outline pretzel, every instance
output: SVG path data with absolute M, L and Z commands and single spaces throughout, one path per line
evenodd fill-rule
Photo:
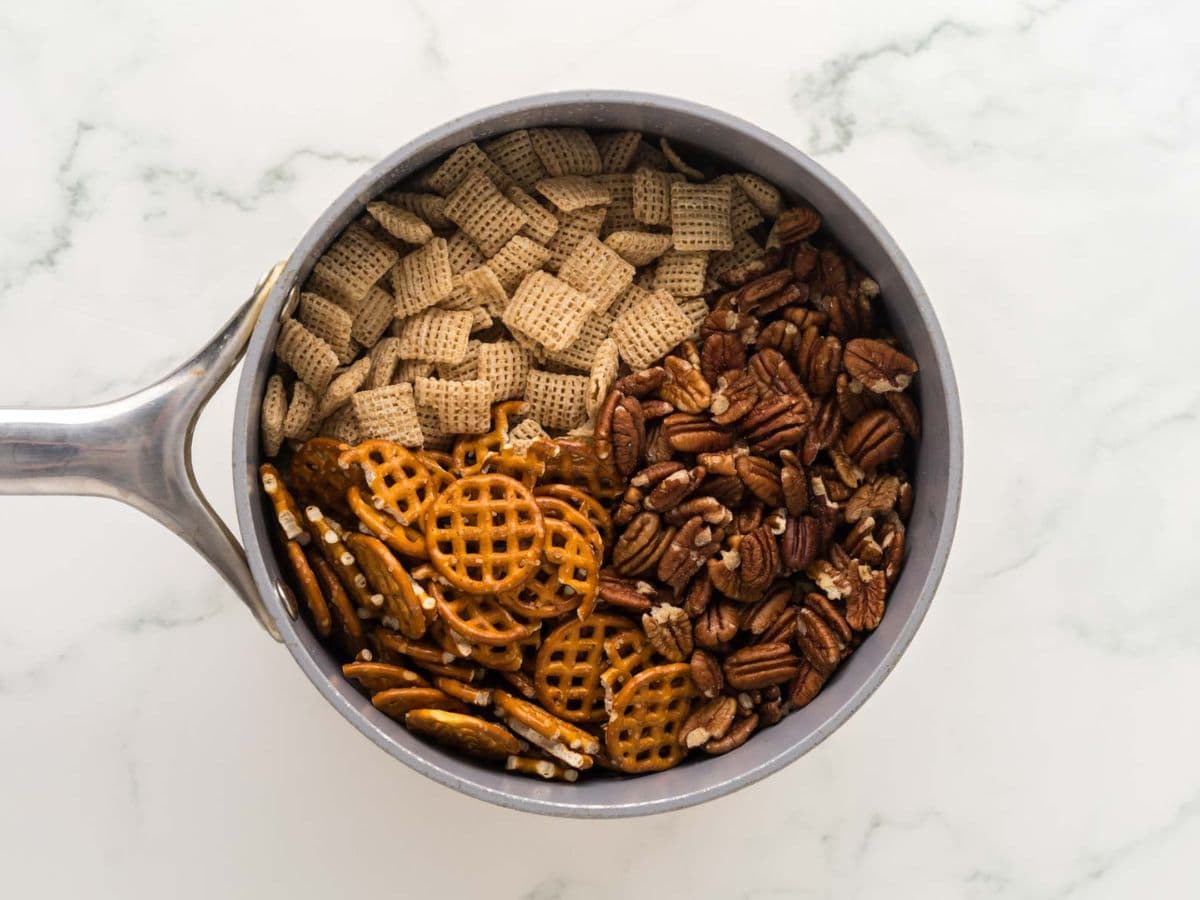
M 542 513 L 546 531 L 544 550 L 545 561 L 557 567 L 557 578 L 563 589 L 579 597 L 576 613 L 580 619 L 587 617 L 594 610 L 598 589 L 598 571 L 603 558 L 603 543 L 599 533 L 585 515 L 563 501 L 545 496 L 536 499 Z
M 602 541 L 599 554 L 603 559 L 603 547 L 612 545 L 613 539 L 613 525 L 611 516 L 605 506 L 593 496 L 577 488 L 567 484 L 542 484 L 533 489 L 536 498 L 548 497 L 564 502 L 585 515 L 591 524 L 598 532 Z
M 492 701 L 492 690 L 488 688 L 473 687 L 455 679 L 446 677 L 435 677 L 434 685 L 444 693 L 466 704 L 483 707 L 490 706 Z
M 343 665 L 342 670 L 345 677 L 357 682 L 367 691 L 372 694 L 390 689 L 428 686 L 429 682 L 418 673 L 400 666 L 385 663 L 357 661 Z
M 523 401 L 510 401 L 497 404 L 492 408 L 492 429 L 482 434 L 460 436 L 454 445 L 451 454 L 453 472 L 461 477 L 481 473 L 489 456 L 508 448 L 509 418 L 520 414 L 526 409 Z
M 604 695 L 600 679 L 604 663 L 603 644 L 616 635 L 640 632 L 628 618 L 601 613 L 579 620 L 568 621 L 545 636 L 537 654 L 534 672 L 534 685 L 538 701 L 551 712 L 570 722 L 602 722 L 606 717 L 603 701 Z
M 532 489 L 545 472 L 548 461 L 558 452 L 553 442 L 545 440 L 534 440 L 524 451 L 512 446 L 488 457 L 485 463 L 485 472 L 506 475 L 519 481 L 527 488 Z
M 468 659 L 488 669 L 510 672 L 518 671 L 523 663 L 523 655 L 520 644 L 516 641 L 501 645 L 492 645 L 475 643 L 452 629 L 444 622 L 440 620 L 434 623 L 431 633 L 437 643 L 448 653 L 458 658 Z
M 687 751 L 678 740 L 680 728 L 690 709 L 695 692 L 688 663 L 676 663 L 650 668 L 634 676 L 616 695 L 610 720 L 605 727 L 605 743 L 609 758 L 618 770 L 633 774 L 665 770 L 679 763 Z
M 501 726 L 467 714 L 431 709 L 419 709 L 407 713 L 403 722 L 411 731 L 433 739 L 437 742 L 469 754 L 487 759 L 504 759 L 521 751 L 521 742 Z
M 548 461 L 544 481 L 568 484 L 581 489 L 601 500 L 612 499 L 621 495 L 625 488 L 623 480 L 617 471 L 611 457 L 605 460 L 599 460 L 592 441 L 567 438 L 560 438 L 554 442 L 559 452 Z
M 438 614 L 448 628 L 472 643 L 490 646 L 503 646 L 527 637 L 538 625 L 531 627 L 518 623 L 509 611 L 499 604 L 493 596 L 473 594 L 447 589 L 441 589 L 434 592 Z
M 456 654 L 424 642 L 412 641 L 397 633 L 377 630 L 372 637 L 381 655 L 391 654 L 405 657 L 415 665 L 436 676 L 439 675 L 456 679 L 465 683 L 472 683 L 482 678 L 484 673 L 482 669 L 456 661 Z
M 402 525 L 388 515 L 376 509 L 364 497 L 358 487 L 352 487 L 347 493 L 347 501 L 353 513 L 359 520 L 362 526 L 394 550 L 407 556 L 422 559 L 428 559 L 424 535 L 420 529 L 411 525 Z
M 329 608 L 314 571 L 304 550 L 297 541 L 289 539 L 286 543 L 286 554 L 302 596 L 312 618 L 314 628 L 322 638 L 328 638 L 332 632 L 332 618 Z
M 340 441 L 327 437 L 317 437 L 303 443 L 292 459 L 286 482 L 300 502 L 304 504 L 314 504 L 335 514 L 345 516 L 350 512 L 346 498 L 347 491 L 351 487 L 363 484 L 362 472 L 357 469 L 343 470 L 338 464 L 338 457 L 350 446 Z
M 574 768 L 581 769 L 590 768 L 593 763 L 590 754 L 600 751 L 600 743 L 595 736 L 571 723 L 557 717 L 540 707 L 497 688 L 493 694 L 493 708 L 496 715 L 514 732 Z
M 306 522 L 314 542 L 357 607 L 368 615 L 377 615 L 384 606 L 384 596 L 369 591 L 367 579 L 358 566 L 354 557 L 343 542 L 339 531 L 324 515 L 318 506 L 308 506 L 305 510 Z
M 572 783 L 578 780 L 579 770 L 560 765 L 549 760 L 533 757 L 510 755 L 506 760 L 505 767 L 507 771 L 512 771 L 531 776 L 539 777 L 545 780 L 557 780 Z
M 414 709 L 437 710 L 444 710 L 461 713 L 466 712 L 466 707 L 462 702 L 433 687 L 405 687 L 389 689 L 375 693 L 371 698 L 372 704 L 383 713 L 398 721 L 403 721 L 406 714 Z
M 426 542 L 431 563 L 452 586 L 473 593 L 495 593 L 516 588 L 534 574 L 541 557 L 544 526 L 540 511 L 530 490 L 513 478 L 495 473 L 461 478 L 438 495 L 428 509 L 425 520 Z
M 599 680 L 604 692 L 604 707 L 611 714 L 615 697 L 620 688 L 633 677 L 657 662 L 655 650 L 642 629 L 635 628 L 628 631 L 616 634 L 603 643 L 603 652 L 608 665 L 600 675 Z
M 419 595 L 413 582 L 409 575 L 385 544 L 375 537 L 361 534 L 347 535 L 346 543 L 370 585 L 383 599 L 384 624 L 401 632 L 404 636 L 414 639 L 422 637 L 426 629 L 426 613 L 423 607 L 427 594 Z
M 309 535 L 302 525 L 301 513 L 293 497 L 276 467 L 268 463 L 260 466 L 260 480 L 265 492 L 271 500 L 276 514 L 276 519 L 286 540 L 296 542 L 302 546 L 309 543 Z
M 541 563 L 531 577 L 516 589 L 499 593 L 496 597 L 505 607 L 521 616 L 532 619 L 552 618 L 582 608 L 584 604 L 594 605 L 598 587 L 598 575 L 592 576 L 598 566 L 598 559 L 587 540 L 573 527 L 558 519 L 546 523 L 546 550 L 552 542 L 556 544 L 556 560 L 551 560 L 548 553 L 544 553 Z
M 352 602 L 332 566 L 321 555 L 312 555 L 309 559 L 329 606 L 341 646 L 349 655 L 356 655 L 366 647 L 362 624 Z
M 402 445 L 384 440 L 371 440 L 346 450 L 339 456 L 338 465 L 345 470 L 356 464 L 362 471 L 365 482 L 372 495 L 373 505 L 387 512 L 401 525 L 415 525 L 420 522 L 433 497 L 430 487 L 430 475 L 415 453 Z

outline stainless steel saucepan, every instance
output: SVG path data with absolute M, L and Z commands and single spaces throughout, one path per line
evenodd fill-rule
M 615 817 L 646 814 L 694 805 L 747 785 L 791 763 L 821 741 L 858 709 L 896 664 L 923 619 L 943 571 L 955 528 L 962 476 L 962 441 L 959 402 L 949 355 L 931 305 L 913 270 L 880 223 L 847 188 L 799 150 L 750 124 L 716 110 L 672 98 L 626 92 L 588 91 L 536 96 L 500 104 L 451 121 L 399 149 L 352 184 L 313 225 L 286 262 L 274 266 L 230 322 L 202 351 L 162 381 L 123 399 L 87 408 L 0 411 L 0 494 L 73 494 L 111 497 L 138 508 L 175 532 L 214 564 L 273 639 L 283 642 L 314 685 L 356 728 L 391 755 L 438 782 L 492 803 L 533 812 L 580 817 Z M 917 495 L 908 532 L 909 556 L 880 627 L 858 648 L 813 702 L 726 756 L 691 761 L 669 771 L 639 778 L 592 778 L 569 784 L 540 782 L 479 766 L 420 740 L 378 711 L 341 676 L 340 666 L 298 617 L 271 546 L 272 521 L 257 489 L 259 408 L 281 319 L 289 315 L 314 261 L 371 199 L 460 144 L 516 129 L 547 126 L 641 130 L 704 148 L 741 169 L 759 173 L 794 198 L 803 198 L 822 212 L 825 225 L 881 285 L 883 301 L 895 333 L 921 366 L 916 384 L 924 425 L 913 476 Z M 232 458 L 241 545 L 204 499 L 191 470 L 190 445 L 195 422 L 209 397 L 246 352 L 236 406 Z

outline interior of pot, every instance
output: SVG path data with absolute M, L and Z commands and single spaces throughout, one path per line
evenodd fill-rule
M 350 722 L 383 749 L 433 779 L 481 799 L 529 811 L 599 818 L 644 814 L 691 805 L 725 794 L 771 773 L 818 744 L 862 704 L 892 668 L 922 620 L 942 572 L 956 520 L 961 476 L 961 426 L 954 378 L 940 328 L 914 272 L 877 220 L 843 185 L 796 149 L 747 123 L 714 110 L 670 98 L 615 92 L 576 92 L 515 100 L 454 120 L 399 149 L 352 185 L 308 231 L 277 282 L 250 346 L 239 390 L 234 453 L 234 474 L 241 531 L 255 580 L 271 607 L 288 648 L 317 688 Z M 921 367 L 915 384 L 924 421 L 913 472 L 915 503 L 907 534 L 908 558 L 880 626 L 838 670 L 815 700 L 725 756 L 692 759 L 666 772 L 633 778 L 587 777 L 574 784 L 539 782 L 477 764 L 423 741 L 380 712 L 342 676 L 340 665 L 302 622 L 287 613 L 279 587 L 285 582 L 269 538 L 271 523 L 257 490 L 259 408 L 284 305 L 332 240 L 380 193 L 459 145 L 515 129 L 558 125 L 603 129 L 636 129 L 692 144 L 775 183 L 791 200 L 803 199 L 820 210 L 825 226 L 881 285 L 881 298 L 896 336 Z

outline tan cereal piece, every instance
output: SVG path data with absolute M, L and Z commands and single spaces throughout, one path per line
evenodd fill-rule
M 301 293 L 296 318 L 313 334 L 326 342 L 336 353 L 341 364 L 349 363 L 354 358 L 350 354 L 351 332 L 353 317 L 342 307 L 314 293 Z
M 501 193 L 487 175 L 477 169 L 469 173 L 447 198 L 445 209 L 446 216 L 456 223 L 485 256 L 494 255 L 529 221 L 523 212 Z
M 618 295 L 632 282 L 635 271 L 634 267 L 624 260 L 613 250 L 591 235 L 582 237 L 560 267 L 558 277 L 591 299 L 596 313 L 602 313 L 607 310 Z
M 368 439 L 382 439 L 414 447 L 421 446 L 425 441 L 419 424 L 412 385 L 402 383 L 358 392 L 351 397 L 351 404 L 362 436 Z
M 688 337 L 698 337 L 702 324 L 710 312 L 710 308 L 706 300 L 702 297 L 693 297 L 691 298 L 684 298 L 677 301 L 679 307 L 692 326 L 692 331 Z
M 487 260 L 471 239 L 461 231 L 455 231 L 447 240 L 447 247 L 452 275 L 458 275 L 484 264 Z
M 507 242 L 501 250 L 490 258 L 486 264 L 495 274 L 506 292 L 512 292 L 528 274 L 544 266 L 550 258 L 550 251 L 542 245 L 522 235 L 517 235 Z
M 597 181 L 587 177 L 578 175 L 566 175 L 539 180 L 536 185 L 537 191 L 562 211 L 569 212 L 582 208 L 610 203 L 612 198 L 610 192 Z
M 762 256 L 765 251 L 763 247 L 759 245 L 753 236 L 745 233 L 735 234 L 733 249 L 729 251 L 710 254 L 707 272 L 708 276 L 719 280 L 721 275 L 732 269 L 746 264 Z
M 508 439 L 510 448 L 521 455 L 528 452 L 530 446 L 537 440 L 550 440 L 550 436 L 534 418 L 526 418 L 511 428 L 509 432 Z
M 427 243 L 433 236 L 432 228 L 416 214 L 402 207 L 395 206 L 385 201 L 377 201 L 367 205 L 368 212 L 372 219 L 379 223 L 388 234 L 406 243 L 420 245 Z
M 434 363 L 426 360 L 402 358 L 398 363 L 393 378 L 393 382 L 406 382 L 413 383 L 419 377 L 428 377 L 433 375 L 435 367 Z
M 730 227 L 732 232 L 735 237 L 756 227 L 764 221 L 762 213 L 746 194 L 737 180 L 731 175 L 723 175 L 713 181 L 713 184 L 729 184 L 731 188 Z
M 477 379 L 478 375 L 478 365 L 481 342 L 477 340 L 469 340 L 467 351 L 463 359 L 456 363 L 437 363 L 436 368 L 437 377 L 441 379 L 456 381 Z
M 428 378 L 417 378 L 414 390 L 419 409 L 427 406 L 434 410 L 440 431 L 447 434 L 477 434 L 487 432 L 491 426 L 491 405 L 493 398 L 491 384 L 485 380 L 451 381 Z
M 480 344 L 477 377 L 490 382 L 496 401 L 522 397 L 530 365 L 530 353 L 514 341 L 495 341 L 497 342 Z
M 263 451 L 266 456 L 273 457 L 277 455 L 280 449 L 284 435 L 283 425 L 287 409 L 287 401 L 286 390 L 282 376 L 276 374 L 269 377 L 262 403 L 261 418 L 261 434 Z
M 614 231 L 637 229 L 640 225 L 633 212 L 633 175 L 629 173 L 614 173 L 596 176 L 592 179 L 607 190 L 612 198 L 607 207 L 607 214 L 602 226 L 602 234 L 606 235 Z
M 496 185 L 506 187 L 513 181 L 473 142 L 461 146 L 454 151 L 431 173 L 426 177 L 426 182 L 433 191 L 447 197 L 464 181 L 473 170 L 479 169 Z
M 783 209 L 782 197 L 780 191 L 773 185 L 761 177 L 751 173 L 739 173 L 733 176 L 737 181 L 748 198 L 766 218 L 777 219 Z
M 605 243 L 627 262 L 636 267 L 648 265 L 672 247 L 672 235 L 632 230 L 612 231 L 605 239 Z
M 376 285 L 370 291 L 354 317 L 351 329 L 352 340 L 363 346 L 371 346 L 379 340 L 392 322 L 395 300 L 383 287 Z
M 582 375 L 565 375 L 534 369 L 530 369 L 526 384 L 525 399 L 529 406 L 530 415 L 545 427 L 560 431 L 567 431 L 581 424 L 587 416 L 586 405 L 589 377 Z
M 648 225 L 670 225 L 670 197 L 671 185 L 682 177 L 668 173 L 643 167 L 636 170 L 632 178 L 632 207 L 635 220 L 640 223 Z
M 412 359 L 422 359 L 438 363 L 456 363 L 462 361 L 467 352 L 473 316 L 470 311 L 450 311 L 436 309 L 430 309 L 404 320 L 399 336 L 401 357 Z
M 590 371 L 596 350 L 607 337 L 616 318 L 610 314 L 597 314 L 586 317 L 578 337 L 566 350 L 547 353 L 547 358 L 557 364 L 585 372 Z
M 306 329 L 300 322 L 289 319 L 282 324 L 275 350 L 277 356 L 293 370 L 299 378 L 317 394 L 323 394 L 338 365 L 337 355 L 329 345 Z
M 318 259 L 309 278 L 308 289 L 344 306 L 353 312 L 368 292 L 397 262 L 399 255 L 397 251 L 359 227 L 350 225 Z
M 560 267 L 580 240 L 589 235 L 594 237 L 599 236 L 606 214 L 605 207 L 588 207 L 559 215 L 559 228 L 547 246 L 551 256 L 544 266 L 550 271 L 557 272 Z
M 692 326 L 672 296 L 664 291 L 656 291 L 622 314 L 613 325 L 612 338 L 617 344 L 621 357 L 634 369 L 645 368 L 665 355 L 691 332 Z
M 316 421 L 322 421 L 347 402 L 350 398 L 364 383 L 371 367 L 371 358 L 362 357 L 333 378 L 320 400 L 315 415 Z
M 482 148 L 485 154 L 516 183 L 530 188 L 539 180 L 547 176 L 547 172 L 534 149 L 527 130 L 522 129 L 504 134 L 483 143 Z
M 458 310 L 471 309 L 479 305 L 478 300 L 473 296 L 463 280 L 463 274 L 454 274 L 452 281 L 454 286 L 450 296 L 436 304 L 437 308 L 448 310 Z
M 494 317 L 500 317 L 508 304 L 508 294 L 498 276 L 486 263 L 461 275 L 465 287 L 480 306 L 485 309 Z
M 541 244 L 545 244 L 553 237 L 559 226 L 558 219 L 552 211 L 542 205 L 533 197 L 519 187 L 514 185 L 505 192 L 505 196 L 525 214 L 528 220 L 522 228 L 520 233 Z
M 493 318 L 485 308 L 481 306 L 475 306 L 470 311 L 472 314 L 472 321 L 470 330 L 472 334 L 490 328 L 493 324 Z
M 659 148 L 646 139 L 643 139 L 636 148 L 630 168 L 636 169 L 640 167 L 644 167 L 665 172 L 670 169 L 670 164 Z
M 615 340 L 607 336 L 595 350 L 591 367 L 587 395 L 585 401 L 585 407 L 589 418 L 594 418 L 617 377 L 619 370 L 619 351 Z
M 423 448 L 427 450 L 448 450 L 453 445 L 454 435 L 442 429 L 437 411 L 432 407 L 418 404 L 417 409 L 418 420 L 423 436 Z
M 585 130 L 577 128 L 531 129 L 529 135 L 534 149 L 550 176 L 554 177 L 566 175 L 595 175 L 600 173 L 602 165 L 600 155 L 591 137 Z
M 503 323 L 532 338 L 550 351 L 566 349 L 578 336 L 585 320 L 594 310 L 594 301 L 565 282 L 545 272 L 537 271 L 527 275 L 514 293 L 502 317 Z
M 691 180 L 700 181 L 704 179 L 704 174 L 684 161 L 675 149 L 665 137 L 661 137 L 659 141 L 661 152 L 673 169 L 682 174 Z
M 369 354 L 372 360 L 372 367 L 365 385 L 366 389 L 373 389 L 388 386 L 392 383 L 400 357 L 398 337 L 391 336 L 380 339 L 370 350 Z
M 350 404 L 346 404 L 337 410 L 322 423 L 319 431 L 320 435 L 334 438 L 344 443 L 353 445 L 361 442 L 362 437 L 353 408 Z
M 642 134 L 636 131 L 605 132 L 593 138 L 602 159 L 601 160 L 602 171 L 606 173 L 623 173 L 630 167 L 642 138 Z
M 695 184 L 677 182 L 671 186 L 671 218 L 673 242 L 675 249 L 686 252 L 709 251 L 727 251 L 732 249 L 734 244 L 730 218 L 732 187 L 729 183 Z
M 395 297 L 393 315 L 398 318 L 408 317 L 435 305 L 450 296 L 453 290 L 453 273 L 450 263 L 448 243 L 444 238 L 433 238 L 421 248 L 410 253 L 398 262 L 392 274 Z
M 283 423 L 283 434 L 285 438 L 301 441 L 307 440 L 315 435 L 316 427 L 315 413 L 317 405 L 317 395 L 302 381 L 297 380 L 292 386 L 292 394 Z
M 452 223 L 444 216 L 444 197 L 430 193 L 418 193 L 391 191 L 383 194 L 381 199 L 392 205 L 411 212 L 434 229 L 443 229 L 452 227 Z
M 697 296 L 704 293 L 708 254 L 704 252 L 686 252 L 673 249 L 664 254 L 659 260 L 655 269 L 653 285 L 656 290 L 666 290 L 677 297 L 686 297 Z

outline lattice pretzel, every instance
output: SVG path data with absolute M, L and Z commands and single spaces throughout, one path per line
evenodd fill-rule
M 346 498 L 347 489 L 364 484 L 360 469 L 343 469 L 338 464 L 338 459 L 342 453 L 349 449 L 349 445 L 330 437 L 317 437 L 303 443 L 292 459 L 286 483 L 301 503 L 317 505 L 337 515 L 346 515 L 349 511 Z
M 422 559 L 428 558 L 424 535 L 420 528 L 410 525 L 402 525 L 390 516 L 374 507 L 362 494 L 359 488 L 353 486 L 347 493 L 347 501 L 353 513 L 364 527 L 391 548 L 407 556 Z
M 606 718 L 603 687 L 600 678 L 604 666 L 603 645 L 617 635 L 640 632 L 628 618 L 607 614 L 595 614 L 585 619 L 569 621 L 557 628 L 544 638 L 536 659 L 534 681 L 537 699 L 550 711 L 562 718 L 574 722 L 601 722 Z
M 479 435 L 465 435 L 458 438 L 452 449 L 452 469 L 457 475 L 464 476 L 478 474 L 483 471 L 488 458 L 492 454 L 501 452 L 509 446 L 509 419 L 523 412 L 526 406 L 524 401 L 510 401 L 497 404 L 492 408 L 492 427 L 490 431 Z
M 602 542 L 600 555 L 603 559 L 603 547 L 612 545 L 613 539 L 613 525 L 611 516 L 605 506 L 593 496 L 577 488 L 567 484 L 541 484 L 534 489 L 535 497 L 551 497 L 566 503 L 585 515 L 600 535 Z
M 444 588 L 435 594 L 438 614 L 448 627 L 472 643 L 490 646 L 501 646 L 526 638 L 533 629 L 518 622 L 509 611 L 499 604 L 493 596 L 474 594 Z
M 548 462 L 543 482 L 565 483 L 579 488 L 602 500 L 611 499 L 621 495 L 625 489 L 623 481 L 611 459 L 600 460 L 591 441 L 562 438 L 554 442 L 560 452 Z
M 370 440 L 343 452 L 337 463 L 345 470 L 355 465 L 360 467 L 376 508 L 384 510 L 402 525 L 416 525 L 420 522 L 434 495 L 430 487 L 430 474 L 414 452 L 400 444 L 382 440 Z
M 544 496 L 536 499 L 546 525 L 544 552 L 546 562 L 558 567 L 557 576 L 560 583 L 580 598 L 576 611 L 579 618 L 586 618 L 594 610 L 598 589 L 598 571 L 603 558 L 604 546 L 599 532 L 586 516 L 562 500 Z
M 408 573 L 384 543 L 377 538 L 361 534 L 347 535 L 346 543 L 369 583 L 384 599 L 384 621 L 408 638 L 417 639 L 424 635 L 426 628 L 426 611 Z
M 650 668 L 633 677 L 619 692 L 613 702 L 612 716 L 605 728 L 606 747 L 611 762 L 624 773 L 659 772 L 680 762 L 687 751 L 678 740 L 680 727 L 689 713 L 695 692 L 688 663 L 676 663 Z

